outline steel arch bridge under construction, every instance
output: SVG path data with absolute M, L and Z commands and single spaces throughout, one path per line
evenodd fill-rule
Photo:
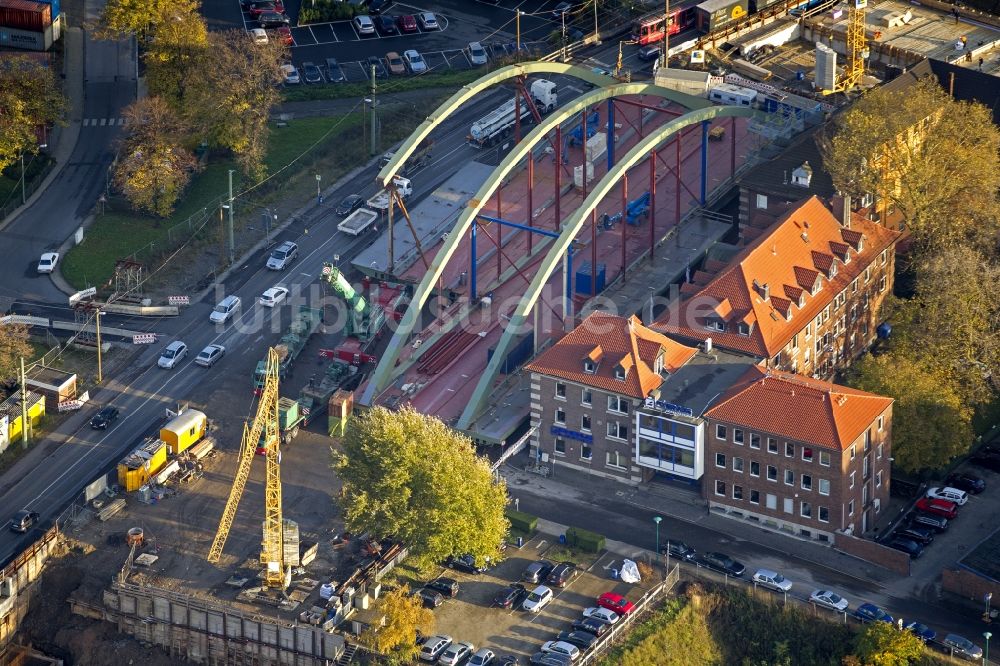
M 525 324 L 545 285 L 571 250 L 572 243 L 598 205 L 626 175 L 630 169 L 648 158 L 653 159 L 658 148 L 686 128 L 701 124 L 701 159 L 702 167 L 700 201 L 704 205 L 706 195 L 707 149 L 709 123 L 720 118 L 752 117 L 755 113 L 750 107 L 715 106 L 706 100 L 645 82 L 624 83 L 580 66 L 559 63 L 531 62 L 502 68 L 467 85 L 438 107 L 407 139 L 377 176 L 379 184 L 392 191 L 389 186 L 406 161 L 435 128 L 480 92 L 510 79 L 522 81 L 529 74 L 561 74 L 575 77 L 597 88 L 557 108 L 511 149 L 462 210 L 421 280 L 388 346 L 360 399 L 361 405 L 374 406 L 377 396 L 395 379 L 394 370 L 447 263 L 455 255 L 468 231 L 479 218 L 500 222 L 482 215 L 482 209 L 507 178 L 539 145 L 550 141 L 549 134 L 555 130 L 558 138 L 561 125 L 602 101 L 608 101 L 608 172 L 597 182 L 591 184 L 582 205 L 560 221 L 558 233 L 550 232 L 551 244 L 516 308 L 456 425 L 459 430 L 467 430 L 485 405 L 518 330 Z M 648 95 L 680 105 L 687 111 L 642 137 L 621 159 L 615 160 L 612 103 L 616 97 Z M 735 166 L 735 135 L 732 160 Z

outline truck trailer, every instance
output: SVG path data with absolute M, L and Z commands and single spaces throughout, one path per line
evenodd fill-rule
M 318 308 L 311 308 L 304 306 L 300 306 L 287 331 L 275 346 L 279 357 L 279 376 L 283 378 L 287 375 L 292 365 L 311 337 L 319 327 L 322 322 L 322 310 Z M 267 361 L 264 359 L 258 362 L 254 372 L 254 385 L 255 393 L 259 394 L 263 387 L 265 381 Z
M 389 193 L 384 189 L 366 201 L 368 208 L 378 211 L 386 211 L 389 206 Z M 412 193 L 412 184 L 408 178 L 398 176 L 393 178 L 393 184 L 395 185 L 398 195 L 404 200 L 408 198 Z
M 516 99 L 512 98 L 489 114 L 473 124 L 468 137 L 468 142 L 475 147 L 483 147 L 488 146 L 505 137 L 513 130 L 517 121 L 517 104 Z M 558 105 L 557 85 L 543 78 L 532 82 L 529 91 L 532 100 L 539 112 L 543 114 L 550 112 Z M 520 107 L 520 118 L 522 122 L 532 114 L 528 104 L 522 100 Z
M 358 236 L 370 228 L 378 218 L 378 213 L 372 210 L 365 208 L 359 208 L 352 213 L 337 226 L 338 230 L 353 236 Z

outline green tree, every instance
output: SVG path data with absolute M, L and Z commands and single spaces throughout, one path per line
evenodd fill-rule
M 148 43 L 154 39 L 160 25 L 174 16 L 185 14 L 198 14 L 200 3 L 195 0 L 109 0 L 102 11 L 96 33 L 100 36 L 111 39 L 128 34 L 135 34 L 143 43 Z
M 919 662 L 924 657 L 924 646 L 920 639 L 911 632 L 897 629 L 895 625 L 883 622 L 873 622 L 864 629 L 857 638 L 855 654 L 865 666 L 906 666 Z
M 852 371 L 851 383 L 858 388 L 894 398 L 892 426 L 893 432 L 893 455 L 896 465 L 907 471 L 940 468 L 954 457 L 967 451 L 972 439 L 971 421 L 973 410 L 965 404 L 953 385 L 952 379 L 942 368 L 925 365 L 911 355 L 894 352 L 876 357 L 866 356 L 856 363 Z
M 482 564 L 487 558 L 498 559 L 510 525 L 503 513 L 508 500 L 504 482 L 495 482 L 488 461 L 476 455 L 470 439 L 449 428 L 435 418 L 422 415 L 408 407 L 396 413 L 380 407 L 367 411 L 348 432 L 343 444 L 343 452 L 335 458 L 335 466 L 344 484 L 344 511 L 347 528 L 355 532 L 368 531 L 378 538 L 395 537 L 407 545 L 418 566 L 428 566 L 451 555 L 470 553 Z
M 39 150 L 38 131 L 40 127 L 62 122 L 66 107 L 66 100 L 51 69 L 23 56 L 16 55 L 0 60 L 0 150 L 0 170 L 18 161 L 24 153 L 35 153 Z
M 376 609 L 384 614 L 385 620 L 384 626 L 364 631 L 359 638 L 360 642 L 374 651 L 390 658 L 393 662 L 403 664 L 414 663 L 419 650 L 416 644 L 416 634 L 418 630 L 427 636 L 433 631 L 435 622 L 434 614 L 428 609 L 424 607 L 421 599 L 409 594 L 406 586 L 385 593 L 377 603 Z
M 113 182 L 135 208 L 163 217 L 168 216 L 199 165 L 191 152 L 182 145 L 183 129 L 177 117 L 166 103 L 159 97 L 148 97 L 135 101 L 122 113 L 127 121 L 127 132 L 123 139 L 119 157 L 113 176 Z
M 27 326 L 20 324 L 0 324 L 0 381 L 7 381 L 17 376 L 20 366 L 20 359 L 30 359 L 32 352 L 32 347 L 29 341 L 29 332 Z
M 997 192 L 1000 187 L 1000 130 L 992 122 L 991 111 L 983 105 L 955 101 L 934 80 L 928 79 L 907 90 L 874 89 L 868 92 L 837 120 L 833 134 L 824 141 L 824 165 L 839 190 L 857 197 L 871 194 L 887 201 L 901 212 L 917 252 L 935 249 L 973 237 L 982 239 L 995 236 L 1000 218 L 998 214 Z
M 202 17 L 197 12 L 179 12 L 158 27 L 155 39 L 148 47 L 144 55 L 147 87 L 151 95 L 159 96 L 169 103 L 178 114 L 183 114 L 186 108 L 187 92 L 190 85 L 203 79 L 192 75 L 200 68 L 212 67 L 207 27 Z

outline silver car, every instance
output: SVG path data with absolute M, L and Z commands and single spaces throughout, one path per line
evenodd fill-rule
M 210 368 L 225 354 L 225 347 L 218 344 L 210 344 L 203 349 L 194 360 L 194 363 L 203 367 Z
M 180 341 L 174 341 L 165 348 L 158 360 L 157 364 L 160 368 L 167 369 L 173 369 L 183 358 L 187 352 L 187 348 L 186 344 Z
M 488 60 L 488 56 L 485 50 L 479 42 L 471 42 L 468 46 L 468 53 L 470 61 L 473 66 L 478 66 L 487 64 Z
M 472 643 L 463 641 L 454 643 L 447 647 L 438 659 L 438 664 L 445 666 L 458 666 L 471 656 L 475 649 Z
M 412 73 L 419 74 L 427 71 L 428 68 L 422 56 L 414 49 L 404 51 L 403 58 L 407 63 Z

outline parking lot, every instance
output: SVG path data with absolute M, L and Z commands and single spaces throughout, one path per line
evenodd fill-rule
M 555 598 L 536 616 L 517 608 L 510 610 L 493 605 L 494 596 L 510 583 L 519 581 L 527 566 L 540 558 L 558 562 L 558 540 L 550 535 L 538 535 L 520 548 L 508 548 L 506 560 L 478 576 L 447 569 L 441 573 L 458 581 L 461 589 L 457 597 L 447 600 L 435 610 L 436 624 L 435 633 L 449 635 L 456 641 L 469 641 L 478 648 L 489 647 L 497 653 L 518 655 L 521 663 L 527 663 L 527 657 L 536 652 L 545 641 L 554 640 L 559 632 L 571 630 L 571 623 L 580 618 L 584 608 L 595 606 L 597 597 L 606 592 L 615 592 L 632 601 L 638 600 L 654 583 L 646 580 L 634 585 L 611 578 L 611 570 L 621 566 L 623 554 L 605 552 L 598 556 L 577 556 L 579 575 L 563 588 L 554 588 Z M 536 585 L 523 583 L 529 591 Z

